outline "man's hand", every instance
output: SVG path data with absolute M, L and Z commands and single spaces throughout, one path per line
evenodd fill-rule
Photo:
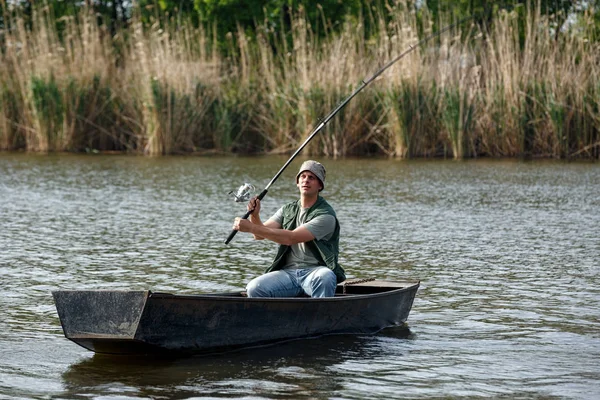
M 255 217 L 259 217 L 260 214 L 261 204 L 260 200 L 255 196 L 250 199 L 247 205 L 247 211 L 251 211 L 251 215 Z
M 242 232 L 251 232 L 252 227 L 253 225 L 254 224 L 246 219 L 243 219 L 239 217 L 236 217 L 234 221 L 233 228 L 235 230 Z

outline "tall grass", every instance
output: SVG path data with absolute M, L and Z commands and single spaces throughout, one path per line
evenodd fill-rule
M 180 21 L 143 26 L 135 17 L 130 26 L 111 37 L 88 10 L 64 21 L 65 29 L 59 36 L 51 8 L 37 8 L 31 27 L 18 15 L 6 16 L 9 28 L 3 34 L 0 58 L 0 148 L 5 150 L 50 151 L 112 150 L 155 155 L 201 151 L 289 153 L 298 147 L 322 119 L 366 77 L 418 40 L 416 15 L 400 10 L 389 21 L 376 12 L 365 16 L 378 34 L 366 39 L 362 25 L 348 24 L 338 33 L 319 40 L 301 12 L 294 17 L 290 32 L 272 32 L 259 25 L 255 38 L 240 29 L 229 37 L 227 53 L 217 49 L 215 26 L 196 28 Z M 491 31 L 483 35 L 475 25 L 464 25 L 411 52 L 349 103 L 305 149 L 305 153 L 335 157 L 376 154 L 398 157 L 515 157 L 596 158 L 600 157 L 600 50 L 597 42 L 587 40 L 585 34 L 564 33 L 555 38 L 547 18 L 531 8 L 523 28 L 514 13 L 499 13 Z M 425 20 L 420 26 L 428 34 L 432 22 Z

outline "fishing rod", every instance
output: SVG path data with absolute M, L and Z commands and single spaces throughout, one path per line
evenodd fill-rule
M 409 48 L 383 66 L 367 79 L 362 80 L 359 86 L 330 112 L 320 123 L 280 169 L 257 197 L 258 200 L 262 200 L 270 188 L 283 172 L 296 157 L 306 146 L 344 106 L 368 85 L 382 74 L 386 70 L 398 61 L 416 49 L 432 39 L 437 37 L 457 26 L 467 21 L 474 19 L 475 15 L 464 18 L 422 39 L 413 45 L 409 45 Z M 235 195 L 235 201 L 239 202 L 248 200 L 253 188 L 250 184 L 245 184 L 240 187 Z M 238 231 L 233 228 L 224 243 L 229 244 Z M 240 219 L 247 219 L 254 210 L 248 210 Z

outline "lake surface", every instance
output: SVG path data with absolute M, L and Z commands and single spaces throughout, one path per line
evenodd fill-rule
M 188 294 L 239 289 L 262 272 L 276 252 L 273 243 L 252 240 L 248 234 L 238 234 L 229 246 L 222 244 L 230 231 L 233 218 L 245 213 L 245 205 L 233 202 L 226 193 L 249 181 L 262 190 L 287 159 L 279 157 L 150 157 L 0 154 L 0 399 L 174 399 L 205 398 L 306 399 L 473 398 L 478 397 L 600 399 L 600 164 L 588 163 L 496 161 L 400 161 L 367 159 L 323 160 L 328 172 L 324 195 L 336 209 L 342 228 L 341 261 L 350 278 L 420 279 L 422 284 L 408 320 L 409 330 L 390 329 L 373 336 L 324 337 L 222 355 L 166 360 L 97 356 L 64 338 L 50 292 L 57 289 L 147 289 Z M 279 206 L 298 197 L 293 179 L 302 160 L 296 160 L 272 187 L 262 204 L 264 220 Z

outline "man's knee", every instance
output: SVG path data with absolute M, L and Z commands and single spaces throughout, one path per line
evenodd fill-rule
M 247 284 L 246 288 L 247 296 L 250 297 L 267 297 L 258 279 L 253 279 Z
M 317 277 L 324 282 L 332 283 L 336 283 L 336 277 L 334 272 L 330 269 L 326 267 L 321 267 L 323 268 L 319 268 L 316 272 Z
M 333 297 L 335 293 L 335 289 L 337 284 L 337 280 L 335 274 L 328 268 L 319 268 L 315 273 L 311 282 L 313 289 L 313 297 Z
M 265 274 L 251 280 L 246 286 L 246 290 L 248 297 L 281 297 L 286 295 L 285 275 L 286 274 L 280 271 L 276 271 Z

